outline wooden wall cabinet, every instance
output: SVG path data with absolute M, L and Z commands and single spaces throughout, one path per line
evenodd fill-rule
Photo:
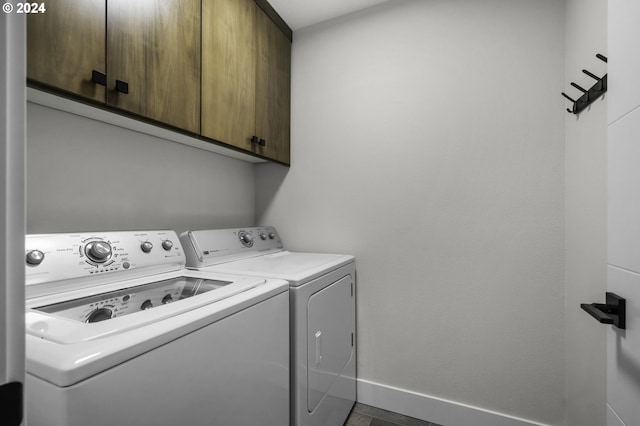
M 124 111 L 226 144 L 252 154 L 286 164 L 290 164 L 290 103 L 291 31 L 265 0 L 50 0 L 45 14 L 28 14 L 28 79 L 37 85 L 46 86 Z
M 56 0 L 48 3 L 46 13 L 28 15 L 28 66 L 27 77 L 33 81 L 60 89 L 194 133 L 200 133 L 200 0 L 150 0 L 140 1 L 118 0 Z
M 202 96 L 201 127 L 202 135 L 285 164 L 290 164 L 290 93 L 291 41 L 253 0 L 202 0 L 203 25 L 202 30 Z

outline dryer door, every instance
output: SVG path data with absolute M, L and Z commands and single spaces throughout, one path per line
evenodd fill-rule
M 352 319 L 354 315 L 352 299 L 352 277 L 349 275 L 312 295 L 308 302 L 308 330 L 307 364 L 308 380 L 308 411 L 312 412 L 330 389 L 336 379 L 344 369 L 351 357 L 353 350 Z

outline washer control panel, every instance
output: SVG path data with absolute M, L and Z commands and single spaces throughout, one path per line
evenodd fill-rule
M 176 233 L 170 230 L 160 230 L 158 231 L 136 231 L 92 233 L 27 235 L 25 241 L 25 267 L 27 285 L 66 280 L 85 277 L 101 276 L 118 272 L 131 271 L 142 268 L 179 269 L 185 265 L 185 256 Z

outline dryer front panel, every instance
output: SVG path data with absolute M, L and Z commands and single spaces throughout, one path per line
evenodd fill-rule
M 348 275 L 312 295 L 308 300 L 307 321 L 307 367 L 308 381 L 307 396 L 308 412 L 313 412 L 352 358 L 354 349 L 352 322 L 354 316 L 352 294 L 352 277 Z

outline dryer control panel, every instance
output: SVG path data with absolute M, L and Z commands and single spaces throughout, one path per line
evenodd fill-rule
M 267 226 L 268 227 L 255 227 L 188 231 L 181 234 L 180 238 L 186 254 L 187 262 L 187 267 L 199 268 L 253 256 L 261 255 L 282 250 L 283 244 L 275 228 Z
M 171 230 L 159 230 L 157 231 L 138 231 L 91 233 L 27 235 L 25 239 L 25 268 L 27 289 L 32 285 L 78 279 L 96 279 L 103 277 L 102 281 L 125 279 L 124 272 L 131 276 L 136 270 L 147 274 L 182 269 L 185 263 L 185 256 L 176 233 Z

